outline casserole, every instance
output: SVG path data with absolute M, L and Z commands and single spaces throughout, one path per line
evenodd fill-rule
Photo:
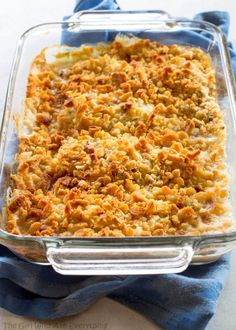
M 76 14 L 68 23 L 55 23 L 40 25 L 26 32 L 21 38 L 11 76 L 7 97 L 2 131 L 1 150 L 1 174 L 2 218 L 1 242 L 18 254 L 31 261 L 45 264 L 49 261 L 55 270 L 63 274 L 152 274 L 174 272 L 179 272 L 185 269 L 190 262 L 208 262 L 231 249 L 236 239 L 235 232 L 194 236 L 185 236 L 114 238 L 103 238 L 53 237 L 17 236 L 4 232 L 4 223 L 7 217 L 3 206 L 7 198 L 6 193 L 14 159 L 17 149 L 17 138 L 18 134 L 13 119 L 23 109 L 22 102 L 25 97 L 26 83 L 31 63 L 34 58 L 43 48 L 58 44 L 61 32 L 72 45 L 111 40 L 120 32 L 137 35 L 141 38 L 150 38 L 164 44 L 171 44 L 188 45 L 201 48 L 209 54 L 216 70 L 216 80 L 219 105 L 224 112 L 226 131 L 226 142 L 227 168 L 230 178 L 230 199 L 231 205 L 235 194 L 235 176 L 232 168 L 235 164 L 235 152 L 231 149 L 235 136 L 235 95 L 233 78 L 225 41 L 219 30 L 212 25 L 200 22 L 169 19 L 165 13 L 159 12 L 98 12 Z M 23 122 L 19 119 L 19 127 L 23 129 Z M 233 217 L 236 210 L 232 209 Z

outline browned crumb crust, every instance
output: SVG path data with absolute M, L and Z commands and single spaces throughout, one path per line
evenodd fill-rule
M 201 49 L 175 45 L 164 46 L 152 41 L 118 36 L 114 42 L 61 51 L 51 63 L 45 60 L 48 49 L 43 50 L 34 60 L 28 82 L 24 125 L 31 133 L 21 135 L 17 163 L 17 171 L 12 176 L 12 192 L 9 200 L 7 230 L 13 234 L 76 236 L 149 236 L 198 234 L 214 231 L 223 231 L 231 227 L 227 198 L 227 181 L 224 150 L 225 137 L 223 119 L 216 97 L 215 73 L 209 58 Z

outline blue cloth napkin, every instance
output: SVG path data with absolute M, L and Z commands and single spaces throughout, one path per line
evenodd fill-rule
M 180 274 L 174 274 L 151 276 L 63 276 L 58 274 L 49 266 L 42 266 L 29 263 L 17 257 L 5 247 L 0 247 L 0 306 L 16 314 L 41 319 L 48 320 L 81 313 L 102 297 L 106 296 L 119 302 L 135 310 L 167 330 L 203 330 L 215 311 L 217 299 L 219 295 L 230 268 L 230 258 L 227 254 L 214 263 L 201 266 L 191 266 L 184 272 Z M 222 31 L 227 35 L 229 24 L 229 15 L 225 12 L 209 12 L 196 15 L 196 19 L 205 20 L 221 27 Z M 75 11 L 87 9 L 118 9 L 117 3 L 110 0 L 81 0 L 76 7 Z M 236 56 L 230 44 L 229 45 L 233 66 L 236 74 Z M 63 35 L 64 40 L 69 35 Z

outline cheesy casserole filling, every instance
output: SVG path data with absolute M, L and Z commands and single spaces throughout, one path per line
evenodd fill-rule
M 217 101 L 215 73 L 209 56 L 200 49 L 176 45 L 161 45 L 153 41 L 133 37 L 117 36 L 112 43 L 101 43 L 94 46 L 84 45 L 79 48 L 55 48 L 54 60 L 48 60 L 48 55 L 52 49 L 44 49 L 34 60 L 28 79 L 27 93 L 25 101 L 24 130 L 19 137 L 19 149 L 16 159 L 17 169 L 12 175 L 12 186 L 7 208 L 8 219 L 6 226 L 9 233 L 42 236 L 146 236 L 203 234 L 209 232 L 219 232 L 229 230 L 232 226 L 228 197 L 228 182 L 225 163 L 225 130 L 223 116 Z

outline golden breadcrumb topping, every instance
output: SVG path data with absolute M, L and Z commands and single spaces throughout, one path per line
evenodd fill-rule
M 45 49 L 35 58 L 29 76 L 25 103 L 24 130 L 20 135 L 16 172 L 11 176 L 12 184 L 8 205 L 7 231 L 16 234 L 44 236 L 148 236 L 198 234 L 229 230 L 232 224 L 228 199 L 228 183 L 226 174 L 224 149 L 225 137 L 223 117 L 217 101 L 215 74 L 210 58 L 201 49 L 177 45 L 165 46 L 153 41 L 131 37 L 117 36 L 114 42 L 98 44 L 94 46 L 85 45 L 79 48 L 59 47 Z

